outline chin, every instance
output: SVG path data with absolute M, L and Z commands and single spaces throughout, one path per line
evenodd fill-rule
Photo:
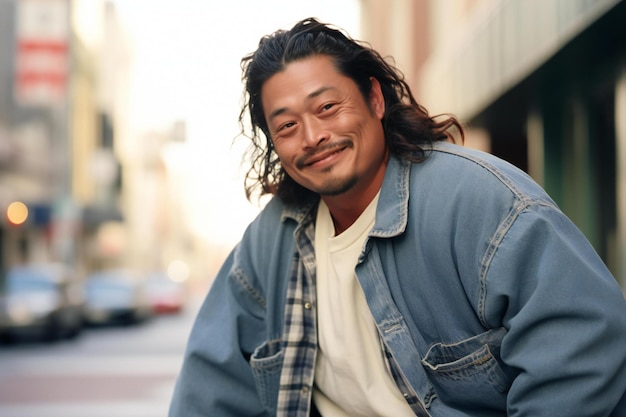
M 349 177 L 351 178 L 335 179 L 327 182 L 320 187 L 315 191 L 322 196 L 327 196 L 331 197 L 338 196 L 344 194 L 353 189 L 357 182 L 357 177 Z

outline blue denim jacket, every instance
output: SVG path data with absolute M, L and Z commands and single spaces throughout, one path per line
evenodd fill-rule
M 626 416 L 626 303 L 621 289 L 581 232 L 566 218 L 544 191 L 520 170 L 493 156 L 446 143 L 436 144 L 424 163 L 414 164 L 391 157 L 377 207 L 376 221 L 355 270 L 377 325 L 390 367 L 400 389 L 419 416 L 578 416 Z M 170 417 L 229 416 L 276 416 L 279 390 L 300 390 L 305 406 L 291 405 L 277 415 L 308 416 L 315 350 L 315 310 L 313 233 L 316 203 L 299 207 L 286 207 L 275 197 L 259 214 L 220 270 L 194 324 L 170 409 Z M 289 305 L 304 304 L 301 310 L 311 320 L 302 331 L 308 338 L 295 356 L 285 360 L 285 313 Z M 280 374 L 287 367 L 303 368 L 299 385 L 279 387 Z M 297 275 L 307 279 L 303 298 L 295 300 L 289 286 Z

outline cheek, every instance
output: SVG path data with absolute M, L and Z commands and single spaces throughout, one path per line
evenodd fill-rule
M 368 136 L 372 134 L 372 128 L 376 127 L 374 123 L 381 122 L 371 116 L 370 111 L 366 106 L 362 108 L 351 108 L 345 111 L 344 117 L 337 119 L 337 128 L 348 132 L 352 132 L 362 137 Z
M 365 125 L 362 130 L 363 146 L 367 148 L 368 152 L 375 154 L 385 154 L 386 144 L 384 136 L 384 131 L 381 125 L 376 122 L 372 122 L 372 123 Z

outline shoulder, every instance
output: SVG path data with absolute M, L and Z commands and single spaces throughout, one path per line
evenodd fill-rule
M 273 196 L 268 201 L 257 216 L 251 223 L 248 231 L 252 233 L 257 233 L 264 234 L 268 232 L 276 233 L 277 229 L 285 227 L 292 230 L 299 224 L 305 221 L 309 215 L 313 206 L 317 204 L 317 201 L 309 201 L 296 205 L 289 205 L 284 203 L 279 197 Z
M 435 144 L 429 152 L 425 161 L 411 164 L 410 169 L 408 212 L 417 230 L 428 235 L 438 233 L 442 236 L 459 236 L 459 232 L 476 242 L 491 242 L 499 232 L 506 230 L 518 220 L 523 213 L 531 213 L 545 208 L 552 212 L 562 214 L 556 204 L 537 182 L 522 170 L 503 160 L 490 154 L 447 143 Z M 487 250 L 486 246 L 476 248 Z
M 249 242 L 251 246 L 257 246 L 258 243 L 261 243 L 267 239 L 272 237 L 283 224 L 283 214 L 286 207 L 279 198 L 273 197 L 263 207 L 259 213 L 247 227 L 241 242 L 245 244 Z
M 269 256 L 272 252 L 283 250 L 293 245 L 295 230 L 309 219 L 312 207 L 318 202 L 309 202 L 305 204 L 297 205 L 287 205 L 279 197 L 272 197 L 263 208 L 254 220 L 248 226 L 240 243 L 242 249 L 261 258 Z
M 413 177 L 423 177 L 416 182 L 421 182 L 425 176 L 431 179 L 435 184 L 439 183 L 444 187 L 448 187 L 452 190 L 465 191 L 461 194 L 476 194 L 493 198 L 497 196 L 530 203 L 534 201 L 557 206 L 541 186 L 524 171 L 504 160 L 488 153 L 445 142 L 434 144 L 431 150 L 427 152 L 427 159 L 423 162 L 412 166 Z

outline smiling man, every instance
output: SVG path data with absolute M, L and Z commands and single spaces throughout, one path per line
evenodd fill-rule
M 504 161 L 450 142 L 463 141 L 463 128 L 453 116 L 432 117 L 415 99 L 400 73 L 371 48 L 314 19 L 305 19 L 287 31 L 279 31 L 261 39 L 257 50 L 242 60 L 247 100 L 239 120 L 250 117 L 250 166 L 245 187 L 249 198 L 256 193 L 274 196 L 250 226 L 219 272 L 194 325 L 170 409 L 171 417 L 230 416 L 360 417 L 445 416 L 626 416 L 626 304 L 621 289 L 583 235 L 529 176 Z
M 388 155 L 382 123 L 385 105 L 380 85 L 376 79 L 371 78 L 371 89 L 368 96 L 363 96 L 353 80 L 338 72 L 330 56 L 318 55 L 292 63 L 266 81 L 261 89 L 262 104 L 268 125 L 268 130 L 276 153 L 286 174 L 302 186 L 320 195 L 331 209 L 337 235 L 348 228 L 377 194 L 383 181 Z

